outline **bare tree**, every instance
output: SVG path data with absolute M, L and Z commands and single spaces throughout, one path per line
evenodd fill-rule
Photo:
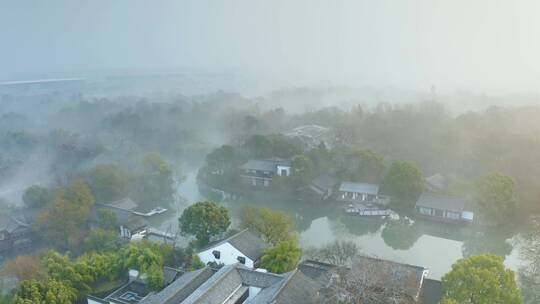
M 409 266 L 378 259 L 365 257 L 354 258 L 351 268 L 341 267 L 334 271 L 330 284 L 323 291 L 324 303 L 361 304 L 409 304 L 416 303 L 420 289 L 417 271 Z
M 335 241 L 322 248 L 314 248 L 306 250 L 305 256 L 310 259 L 328 263 L 339 266 L 350 266 L 353 259 L 355 257 L 359 254 L 360 250 L 358 246 L 354 242 L 350 241 Z

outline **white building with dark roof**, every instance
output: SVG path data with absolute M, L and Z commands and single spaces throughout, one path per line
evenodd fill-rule
M 475 220 L 475 214 L 473 210 L 472 205 L 466 198 L 435 194 L 431 193 L 423 193 L 416 203 L 415 210 L 417 214 L 429 219 L 440 220 L 446 222 L 458 222 L 473 223 Z
M 249 185 L 254 186 L 259 186 L 266 187 L 270 186 L 273 176 L 289 176 L 291 173 L 291 162 L 288 160 L 277 158 L 271 158 L 273 159 L 255 160 L 250 160 L 246 163 L 240 166 L 239 168 L 241 171 L 241 176 Z
M 338 193 L 337 199 L 342 201 L 363 202 L 373 202 L 377 201 L 378 197 L 379 189 L 379 185 L 375 184 L 366 183 L 348 182 L 342 182 L 339 188 Z
M 245 229 L 227 238 L 217 242 L 214 242 L 201 249 L 198 255 L 201 260 L 204 264 L 212 263 L 228 265 L 240 263 L 250 268 L 255 268 L 263 254 L 265 249 L 269 247 L 269 245 L 256 235 L 247 229 Z

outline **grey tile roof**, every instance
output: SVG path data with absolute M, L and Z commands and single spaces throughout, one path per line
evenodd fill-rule
M 379 191 L 379 185 L 375 184 L 364 183 L 348 182 L 342 182 L 340 186 L 339 191 L 346 192 L 353 192 L 366 194 L 377 195 Z
M 252 260 L 256 261 L 262 256 L 265 249 L 269 247 L 269 245 L 256 235 L 247 229 L 245 229 L 227 238 L 210 244 L 206 246 L 199 252 L 204 251 L 227 242 Z
M 388 288 L 396 290 L 400 290 L 400 292 L 409 296 L 415 299 L 419 297 L 424 276 L 427 272 L 427 269 L 423 267 L 406 264 L 364 256 L 358 256 L 354 262 L 351 270 L 351 274 L 355 273 L 365 275 L 368 277 L 369 283 L 375 287 Z
M 240 166 L 240 169 L 248 170 L 267 171 L 276 173 L 278 164 L 279 165 L 284 166 L 289 166 L 291 165 L 290 161 L 284 159 L 274 158 L 273 159 L 257 160 L 250 160 L 246 163 Z
M 308 277 L 298 270 L 292 272 L 284 283 L 268 303 L 291 304 L 304 304 L 318 303 L 321 301 L 319 292 L 324 286 L 318 282 Z
M 451 211 L 459 212 L 466 211 L 471 211 L 469 207 L 470 203 L 465 198 L 442 195 L 430 193 L 423 193 L 416 203 L 417 208 L 419 206 Z
M 218 303 L 222 303 L 237 289 L 242 286 L 242 278 L 236 270 L 236 264 L 231 265 L 227 265 L 223 267 L 216 273 L 200 286 L 188 297 L 182 302 L 183 304 L 206 303 L 211 304 Z
M 25 222 L 24 218 L 19 218 L 15 216 L 7 215 L 0 215 L 0 231 L 6 231 L 9 233 L 11 233 L 20 228 L 28 228 L 29 226 L 30 225 Z
M 117 208 L 127 210 L 132 210 L 136 209 L 138 205 L 129 198 L 124 198 L 113 202 L 107 203 L 102 203 L 105 205 L 111 206 Z
M 443 295 L 443 291 L 441 281 L 434 280 L 430 279 L 425 279 L 423 285 L 420 299 L 420 303 L 425 304 L 438 304 L 441 300 Z
M 205 267 L 205 268 L 186 273 L 159 292 L 150 295 L 139 303 L 142 304 L 176 304 L 181 303 L 195 291 L 200 286 L 208 280 L 208 279 L 216 272 L 209 267 Z
M 333 188 L 338 182 L 338 180 L 334 177 L 327 175 L 322 175 L 312 180 L 312 185 L 319 189 L 319 190 L 326 191 L 329 189 Z

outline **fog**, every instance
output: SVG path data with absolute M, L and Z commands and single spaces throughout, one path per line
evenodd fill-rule
M 96 73 L 155 72 L 171 72 L 189 69 L 231 75 L 267 91 L 285 86 L 318 85 L 334 85 L 394 87 L 427 91 L 434 84 L 440 92 L 452 92 L 457 89 L 483 93 L 538 92 L 540 73 L 540 22 L 537 17 L 540 4 L 533 0 L 515 1 L 467 0 L 451 1 L 433 0 L 393 1 L 323 1 L 319 0 L 233 1 L 116 1 L 24 0 L 20 1 L 1 1 L 0 6 L 0 68 L 0 79 L 7 81 L 48 76 L 83 77 Z
M 503 278 L 516 301 L 496 300 L 500 286 L 479 286 L 479 294 L 495 295 L 482 303 L 540 304 L 540 25 L 538 1 L 458 0 L 325 0 L 115 0 L 0 0 L 0 303 L 83 303 L 87 295 L 103 295 L 130 282 L 147 284 L 152 296 L 165 286 L 164 266 L 188 272 L 205 266 L 197 251 L 225 236 L 250 231 L 271 249 L 261 245 L 260 267 L 282 275 L 285 282 L 301 271 L 298 262 L 314 259 L 355 273 L 354 262 L 363 255 L 415 266 L 415 280 L 440 279 L 452 270 L 458 261 L 480 255 L 478 265 L 492 271 L 515 270 L 502 274 L 473 270 L 486 276 Z M 321 303 L 334 303 L 336 299 L 355 299 L 350 292 L 389 294 L 401 298 L 403 290 L 391 284 L 331 287 L 348 277 L 321 274 L 336 268 L 324 264 L 319 277 L 337 278 L 337 282 L 314 281 L 308 285 L 329 287 L 309 294 L 338 293 Z M 454 303 L 469 303 L 473 300 L 450 299 L 446 281 L 429 283 Z M 222 303 L 238 297 L 258 300 L 244 284 Z M 229 253 L 212 250 L 212 267 L 222 267 Z M 139 270 L 141 281 L 126 276 L 131 268 Z M 142 299 L 138 290 L 121 295 Z M 474 289 L 468 282 L 451 285 Z M 298 284 L 279 283 L 279 290 Z M 465 278 L 474 271 L 458 270 Z M 410 282 L 400 275 L 391 280 Z M 52 299 L 65 295 L 65 302 Z

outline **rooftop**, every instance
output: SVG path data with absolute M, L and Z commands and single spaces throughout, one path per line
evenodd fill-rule
M 290 161 L 284 159 L 276 158 L 271 158 L 273 159 L 255 160 L 250 160 L 246 163 L 240 166 L 240 169 L 249 170 L 265 171 L 276 172 L 277 168 L 277 166 L 291 166 L 291 165 Z
M 428 193 L 423 193 L 420 197 L 415 206 L 419 206 L 431 208 L 443 210 L 453 211 L 457 212 L 468 211 L 470 203 L 468 202 L 466 198 L 443 195 Z
M 369 194 L 373 195 L 377 195 L 379 191 L 379 185 L 375 184 L 364 183 L 348 182 L 342 182 L 340 186 L 339 191 L 344 192 L 351 192 Z
M 264 250 L 270 246 L 256 235 L 247 229 L 245 229 L 227 238 L 211 243 L 199 251 L 201 252 L 213 248 L 227 242 L 252 260 L 255 261 L 259 259 L 263 254 Z

